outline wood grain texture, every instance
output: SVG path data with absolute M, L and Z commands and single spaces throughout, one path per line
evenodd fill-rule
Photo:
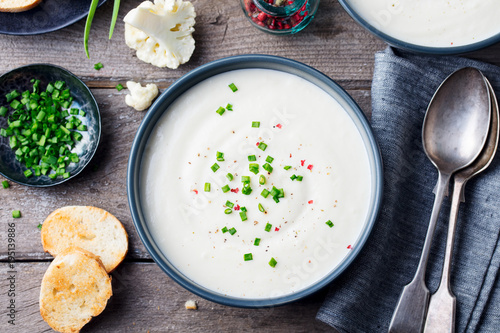
M 41 36 L 0 36 L 0 46 L 3 54 L 8 55 L 0 58 L 0 73 L 29 63 L 49 62 L 61 65 L 81 77 L 92 87 L 113 87 L 116 81 L 132 79 L 148 82 L 154 82 L 163 87 L 170 85 L 173 81 L 194 68 L 213 60 L 233 55 L 262 53 L 287 57 L 306 63 L 318 69 L 349 88 L 358 87 L 369 88 L 372 74 L 373 53 L 384 48 L 384 44 L 367 33 L 362 28 L 355 24 L 335 0 L 321 1 L 317 16 L 305 30 L 296 35 L 283 37 L 266 34 L 252 27 L 245 17 L 238 0 L 219 0 L 215 1 L 197 0 L 193 1 L 197 15 L 194 37 L 196 41 L 196 49 L 190 61 L 176 70 L 156 68 L 137 59 L 134 51 L 125 46 L 123 16 L 142 1 L 133 1 L 122 1 L 118 22 L 112 39 L 108 40 L 107 32 L 111 15 L 112 1 L 108 1 L 96 13 L 90 36 L 89 47 L 91 58 L 87 59 L 83 51 L 83 34 L 84 22 L 81 21 L 65 29 Z M 93 65 L 100 61 L 105 65 L 101 71 L 93 71 Z

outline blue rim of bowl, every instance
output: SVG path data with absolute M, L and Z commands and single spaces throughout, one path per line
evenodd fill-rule
M 405 42 L 399 39 L 397 39 L 377 29 L 366 21 L 363 17 L 356 12 L 349 3 L 349 0 L 338 0 L 344 9 L 355 21 L 369 32 L 394 47 L 412 52 L 424 54 L 439 55 L 455 55 L 467 53 L 479 50 L 493 45 L 500 42 L 500 32 L 493 36 L 475 43 L 461 46 L 451 47 L 436 47 L 424 46 Z
M 14 179 L 4 174 L 0 169 L 0 174 L 7 179 L 16 183 L 27 186 L 40 188 L 45 187 L 49 187 L 57 185 L 66 182 L 80 174 L 90 162 L 94 156 L 100 141 L 101 133 L 101 120 L 100 111 L 96 100 L 89 87 L 77 76 L 68 70 L 60 66 L 55 65 L 46 63 L 36 63 L 23 66 L 21 66 L 0 75 L 0 79 L 4 77 L 9 75 L 14 72 L 20 71 L 27 68 L 40 66 L 49 67 L 60 71 L 72 77 L 81 84 L 82 87 L 87 91 L 89 95 L 92 99 L 91 101 L 95 106 L 97 111 L 98 129 L 96 147 L 89 155 L 84 165 L 76 172 L 71 173 L 70 177 L 66 178 L 57 178 L 57 181 L 52 183 L 46 184 L 33 184 L 22 182 Z
M 352 262 L 359 253 L 366 242 L 370 234 L 378 215 L 382 200 L 383 188 L 383 171 L 381 155 L 367 118 L 350 95 L 334 81 L 324 74 L 313 68 L 299 62 L 281 57 L 265 55 L 240 55 L 217 60 L 201 66 L 188 73 L 175 82 L 154 102 L 140 125 L 132 145 L 128 163 L 127 178 L 127 192 L 129 206 L 134 224 L 142 242 L 154 260 L 167 275 L 184 288 L 201 297 L 220 304 L 237 307 L 248 308 L 260 308 L 278 306 L 293 302 L 312 294 L 326 286 L 343 272 Z M 140 199 L 139 177 L 143 151 L 156 122 L 164 113 L 168 106 L 178 97 L 192 86 L 212 76 L 228 71 L 249 68 L 261 68 L 281 71 L 299 76 L 320 87 L 325 87 L 339 95 L 354 114 L 354 118 L 350 115 L 363 137 L 369 157 L 372 170 L 372 200 L 365 226 L 354 244 L 350 253 L 322 279 L 310 286 L 295 293 L 273 298 L 260 299 L 243 298 L 228 296 L 207 289 L 186 277 L 172 265 L 160 251 L 147 227 L 146 222 L 141 210 Z

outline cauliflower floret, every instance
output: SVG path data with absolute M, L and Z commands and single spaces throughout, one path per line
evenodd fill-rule
M 190 1 L 174 0 L 155 0 L 154 3 L 150 1 L 144 1 L 136 8 L 130 11 L 124 18 L 125 23 L 125 40 L 127 45 L 131 48 L 137 50 L 137 57 L 141 60 L 159 67 L 167 67 L 175 69 L 181 64 L 186 63 L 190 58 L 195 48 L 195 42 L 192 36 L 194 28 L 196 14 L 193 6 Z
M 133 81 L 128 81 L 126 84 L 130 94 L 126 94 L 125 101 L 127 105 L 132 107 L 138 111 L 142 111 L 148 108 L 151 104 L 158 94 L 158 87 L 154 84 L 148 84 L 143 88 L 140 83 L 137 83 Z

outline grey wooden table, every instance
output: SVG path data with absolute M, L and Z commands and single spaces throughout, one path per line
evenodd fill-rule
M 143 83 L 155 83 L 162 91 L 184 74 L 205 63 L 224 57 L 241 54 L 271 54 L 290 58 L 314 67 L 335 80 L 350 93 L 366 113 L 370 114 L 370 88 L 373 71 L 374 53 L 385 48 L 385 44 L 366 32 L 353 21 L 335 0 L 322 0 L 316 17 L 308 27 L 297 35 L 281 37 L 265 34 L 252 27 L 245 17 L 237 0 L 192 0 L 197 13 L 195 30 L 196 49 L 190 61 L 176 70 L 156 68 L 137 59 L 135 52 L 127 47 L 124 41 L 124 26 L 122 19 L 127 12 L 139 4 L 139 0 L 124 0 L 121 5 L 118 23 L 112 41 L 107 36 L 113 1 L 109 1 L 97 10 L 90 37 L 90 60 L 85 57 L 83 46 L 84 21 L 80 21 L 59 31 L 35 36 L 16 36 L 0 35 L 0 73 L 31 63 L 52 63 L 66 68 L 81 78 L 90 87 L 98 102 L 102 117 L 102 140 L 94 159 L 82 173 L 67 183 L 51 188 L 31 188 L 11 183 L 10 189 L 0 190 L 0 332 L 38 332 L 53 331 L 40 317 L 38 299 L 41 278 L 53 258 L 43 251 L 37 226 L 54 209 L 67 205 L 92 205 L 106 209 L 122 221 L 130 237 L 130 250 L 124 263 L 112 274 L 114 295 L 103 313 L 84 327 L 83 332 L 243 332 L 250 331 L 273 332 L 335 332 L 331 328 L 314 319 L 325 295 L 326 289 L 301 301 L 277 308 L 252 310 L 227 307 L 204 300 L 183 289 L 165 275 L 151 259 L 141 242 L 134 228 L 128 206 L 126 192 L 126 167 L 129 153 L 135 133 L 145 113 L 133 110 L 125 104 L 126 89 L 119 92 L 114 87 L 131 79 Z M 8 324 L 8 255 L 7 250 L 8 222 L 16 222 L 15 284 L 16 326 Z M 467 56 L 500 65 L 500 44 Z M 199 311 L 186 311 L 183 304 L 189 299 L 198 300 Z M 11 216 L 11 210 L 20 210 L 23 217 L 14 221 Z M 96 62 L 102 62 L 104 68 L 98 71 L 93 68 Z

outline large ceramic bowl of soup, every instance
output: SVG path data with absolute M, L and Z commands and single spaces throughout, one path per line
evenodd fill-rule
M 375 0 L 338 0 L 351 17 L 370 32 L 394 46 L 419 53 L 440 54 L 456 54 L 474 51 L 491 45 L 500 42 L 500 3 L 496 0 Z
M 375 223 L 382 196 L 382 170 L 380 154 L 367 119 L 354 101 L 339 85 L 317 70 L 292 60 L 266 55 L 242 55 L 218 60 L 195 69 L 171 85 L 151 107 L 139 128 L 130 153 L 127 178 L 128 199 L 134 223 L 142 241 L 157 264 L 175 281 L 193 293 L 215 302 L 238 307 L 261 307 L 285 304 L 309 295 L 330 283 L 349 266 L 362 249 Z

